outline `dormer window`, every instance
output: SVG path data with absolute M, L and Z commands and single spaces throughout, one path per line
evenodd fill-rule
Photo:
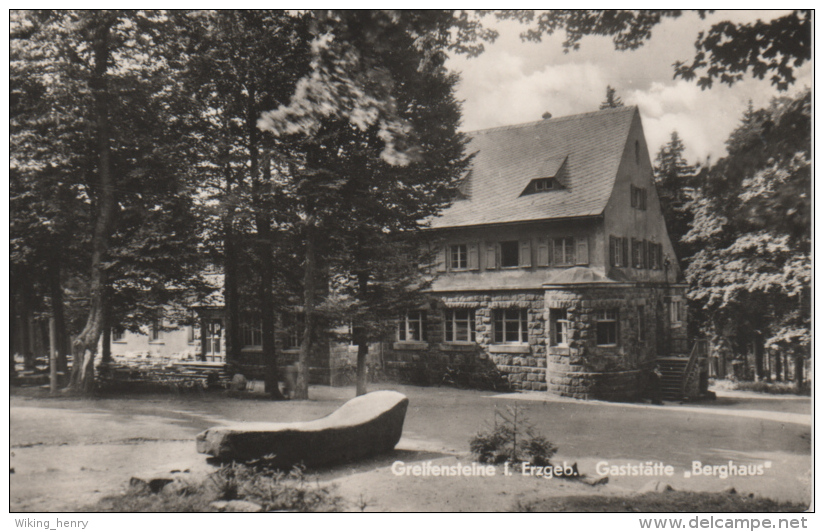
M 535 187 L 536 192 L 541 192 L 554 189 L 554 183 L 552 179 L 538 179 L 534 181 Z

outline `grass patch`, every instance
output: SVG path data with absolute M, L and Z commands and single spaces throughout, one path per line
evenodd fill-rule
M 794 383 L 787 382 L 745 381 L 723 380 L 715 380 L 714 385 L 715 389 L 725 390 L 748 391 L 768 394 L 781 395 L 787 395 L 791 394 L 807 396 L 811 396 L 811 389 L 809 383 L 805 382 L 800 388 Z
M 264 467 L 232 463 L 225 466 L 197 482 L 175 481 L 165 486 L 158 493 L 153 493 L 147 486 L 131 487 L 125 493 L 103 498 L 95 505 L 84 510 L 90 512 L 213 512 L 218 510 L 211 503 L 218 501 L 243 501 L 258 505 L 261 511 L 287 510 L 304 512 L 337 511 L 341 509 L 342 499 L 332 493 L 331 489 L 306 480 L 301 469 L 296 467 L 289 474 Z
M 787 502 L 778 502 L 767 498 L 753 497 L 725 493 L 689 492 L 672 491 L 661 493 L 648 493 L 640 495 L 624 497 L 614 496 L 578 496 L 551 498 L 526 502 L 518 502 L 512 511 L 531 512 L 798 512 L 805 511 L 809 508 L 803 504 Z

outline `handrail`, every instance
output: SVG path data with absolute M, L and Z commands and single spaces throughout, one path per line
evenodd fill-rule
M 699 356 L 706 356 L 708 349 L 708 343 L 706 339 L 697 339 L 694 343 L 690 352 L 689 358 L 682 375 L 680 391 L 681 397 L 686 397 L 686 389 L 688 376 L 690 375 L 694 368 Z

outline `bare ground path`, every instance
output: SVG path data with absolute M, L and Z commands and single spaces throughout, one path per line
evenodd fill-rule
M 595 478 L 599 463 L 619 464 L 656 460 L 673 466 L 676 475 L 660 479 L 678 489 L 716 491 L 729 487 L 777 499 L 809 503 L 811 468 L 810 425 L 810 398 L 723 396 L 713 403 L 659 407 L 579 401 L 525 401 L 526 396 L 500 396 L 485 392 L 389 385 L 411 398 L 403 437 L 395 454 L 315 473 L 322 481 L 332 481 L 355 508 L 364 505 L 369 510 L 504 510 L 529 497 L 602 492 L 609 493 L 634 492 L 651 478 L 610 476 L 609 485 L 594 488 L 575 482 L 516 476 L 483 478 L 419 478 L 393 475 L 391 464 L 398 460 L 408 463 L 427 461 L 444 465 L 470 462 L 468 440 L 491 420 L 496 406 L 519 405 L 538 429 L 560 448 L 555 462 L 577 462 L 582 473 Z M 170 466 L 204 472 L 211 468 L 194 449 L 194 436 L 207 427 L 231 421 L 286 421 L 311 419 L 325 415 L 354 395 L 352 389 L 312 387 L 310 401 L 278 403 L 262 399 L 235 399 L 216 394 L 180 396 L 135 396 L 86 400 L 15 396 L 10 397 L 10 444 L 11 448 L 10 507 L 12 511 L 75 511 L 102 496 L 122 490 L 132 474 Z M 694 461 L 720 466 L 731 461 L 737 464 L 770 464 L 762 475 L 744 477 L 684 476 Z

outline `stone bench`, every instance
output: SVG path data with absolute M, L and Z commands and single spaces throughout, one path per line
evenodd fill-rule
M 306 422 L 276 423 L 244 423 L 210 428 L 197 436 L 197 452 L 210 455 L 220 461 L 248 461 L 270 456 L 266 462 L 277 468 L 288 468 L 299 463 L 312 467 L 350 461 L 392 450 L 400 439 L 408 403 L 408 399 L 403 394 L 392 391 L 376 391 L 354 398 L 326 417 Z

